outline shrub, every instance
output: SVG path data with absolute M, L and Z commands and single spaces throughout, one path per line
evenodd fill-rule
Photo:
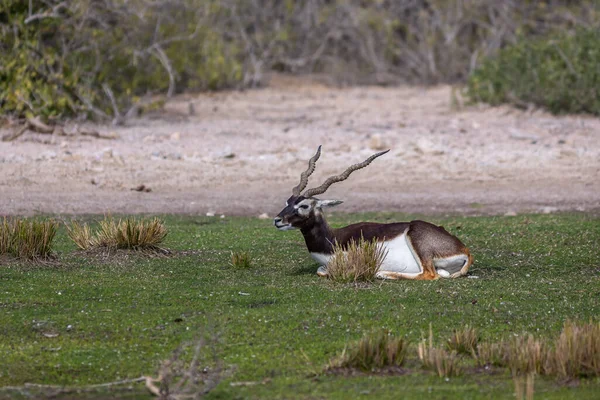
M 56 222 L 52 221 L 30 221 L 18 219 L 10 220 L 5 218 L 0 225 L 0 255 L 7 254 L 19 259 L 36 260 L 44 260 L 49 258 L 52 253 L 52 245 L 58 226 Z
M 181 0 L 165 2 L 99 2 L 81 0 L 66 2 L 57 0 L 25 2 L 0 2 L 0 111 L 20 117 L 33 115 L 48 118 L 92 116 L 119 120 L 133 104 L 143 105 L 142 98 L 157 92 L 171 94 L 184 89 L 215 89 L 234 85 L 241 80 L 241 66 L 236 57 L 236 47 L 227 43 L 222 36 L 210 29 L 208 22 L 222 11 L 215 1 L 206 2 Z
M 0 112 L 22 117 L 31 114 L 48 118 L 79 117 L 119 118 L 134 104 L 144 109 L 151 94 L 257 85 L 263 84 L 265 72 L 274 70 L 293 73 L 324 73 L 340 83 L 394 83 L 400 81 L 427 83 L 463 81 L 480 61 L 508 43 L 513 43 L 519 31 L 528 37 L 543 35 L 551 29 L 572 30 L 574 23 L 592 26 L 600 20 L 600 13 L 593 1 L 580 2 L 557 0 L 550 2 L 479 0 L 448 1 L 444 0 L 387 1 L 337 0 L 292 1 L 256 0 L 187 0 L 149 1 L 31 0 L 33 1 L 0 1 Z
M 339 358 L 333 360 L 330 364 L 330 368 L 350 368 L 359 369 L 365 371 L 372 371 L 387 367 L 401 366 L 404 362 L 408 344 L 403 338 L 395 338 L 385 331 L 380 331 L 366 335 L 357 342 L 352 343 L 347 347 Z
M 333 257 L 329 262 L 327 266 L 328 278 L 337 282 L 348 282 L 373 281 L 388 252 L 377 244 L 377 240 L 367 241 L 361 238 L 359 241 L 351 240 L 345 249 L 340 244 L 335 244 Z
M 94 233 L 86 223 L 82 225 L 77 222 L 73 222 L 67 228 L 69 236 L 81 250 L 86 250 L 96 248 L 104 248 L 110 250 L 123 249 L 149 251 L 165 251 L 159 245 L 163 242 L 167 234 L 167 231 L 162 221 L 156 218 L 150 220 L 142 218 L 138 219 L 130 217 L 123 220 L 120 219 L 116 221 L 111 217 L 108 217 L 99 222 L 99 227 Z
M 231 257 L 231 264 L 235 267 L 241 269 L 247 269 L 251 267 L 251 255 L 247 252 L 243 251 L 245 252 L 232 252 Z
M 573 34 L 565 34 L 544 39 L 531 39 L 524 36 L 515 44 L 502 49 L 497 56 L 487 60 L 469 77 L 466 93 L 471 100 L 487 102 L 493 105 L 504 103 L 509 103 L 519 106 L 526 106 L 530 104 L 546 108 L 553 113 L 588 113 L 600 115 L 600 28 L 582 29 Z

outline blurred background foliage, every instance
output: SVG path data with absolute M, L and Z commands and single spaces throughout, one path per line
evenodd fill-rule
M 118 122 L 152 105 L 158 96 L 171 96 L 178 92 L 261 86 L 266 83 L 266 74 L 273 71 L 295 74 L 319 73 L 338 84 L 467 83 L 466 92 L 471 99 L 493 103 L 534 104 L 547 107 L 554 112 L 588 112 L 600 114 L 598 86 L 600 1 L 594 0 L 501 0 L 175 0 L 163 1 L 141 0 L 0 0 L 0 113 L 16 117 L 40 116 L 47 120 L 63 118 L 111 119 Z

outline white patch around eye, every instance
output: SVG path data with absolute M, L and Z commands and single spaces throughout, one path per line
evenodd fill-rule
M 297 210 L 300 215 L 306 215 L 310 212 L 311 206 L 311 201 L 309 200 L 303 200 L 303 201 L 295 205 L 294 204 L 294 209 Z

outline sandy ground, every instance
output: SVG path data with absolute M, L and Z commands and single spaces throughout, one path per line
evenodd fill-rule
M 333 88 L 305 80 L 276 77 L 268 89 L 179 96 L 168 103 L 163 113 L 129 121 L 126 127 L 99 125 L 85 127 L 107 134 L 116 132 L 118 139 L 106 140 L 80 136 L 57 136 L 29 133 L 12 142 L 0 142 L 0 215 L 110 213 L 168 213 L 244 215 L 275 214 L 281 209 L 318 144 L 323 144 L 323 153 L 308 187 L 312 187 L 384 147 L 393 149 L 366 169 L 355 172 L 347 181 L 335 185 L 321 198 L 344 199 L 337 211 L 396 211 L 435 214 L 506 214 L 571 210 L 598 212 L 600 208 L 600 119 L 587 116 L 554 117 L 543 112 L 476 106 L 456 108 L 448 86 L 383 88 L 379 87 Z M 143 183 L 151 192 L 137 192 L 130 189 Z M 9 132 L 13 127 L 0 128 L 0 136 Z M 75 129 L 74 125 L 66 125 L 67 132 Z M 190 103 L 196 112 L 190 116 Z

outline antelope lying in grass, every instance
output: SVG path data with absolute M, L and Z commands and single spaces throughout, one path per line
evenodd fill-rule
M 292 189 L 293 195 L 286 201 L 286 206 L 274 220 L 274 225 L 280 230 L 300 229 L 302 233 L 311 256 L 322 265 L 317 270 L 318 275 L 327 276 L 327 265 L 333 254 L 335 243 L 345 248 L 350 241 L 369 240 L 375 240 L 387 249 L 387 255 L 376 276 L 382 279 L 411 279 L 432 280 L 440 277 L 455 278 L 466 274 L 473 261 L 471 254 L 462 242 L 443 228 L 424 221 L 401 222 L 384 224 L 379 223 L 363 222 L 336 229 L 329 228 L 322 211 L 323 207 L 331 207 L 343 203 L 338 200 L 321 200 L 313 196 L 322 194 L 334 183 L 346 180 L 352 172 L 367 166 L 376 158 L 388 152 L 389 150 L 375 154 L 361 163 L 352 165 L 341 174 L 329 178 L 320 186 L 301 193 L 307 185 L 309 176 L 314 172 L 316 162 L 320 156 L 321 145 L 310 160 L 307 170 L 302 173 L 300 183 Z

